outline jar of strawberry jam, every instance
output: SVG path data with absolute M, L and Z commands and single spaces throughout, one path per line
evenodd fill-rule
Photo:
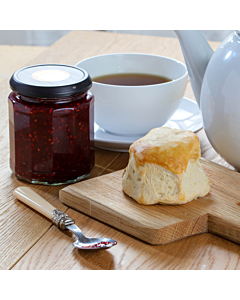
M 10 151 L 10 166 L 17 178 L 31 183 L 49 185 L 56 185 L 73 183 L 88 177 L 94 165 L 94 98 L 89 90 L 92 84 L 92 80 L 86 71 L 76 67 L 65 65 L 49 64 L 30 66 L 19 70 L 14 73 L 10 80 L 10 86 L 13 91 L 9 96 Z

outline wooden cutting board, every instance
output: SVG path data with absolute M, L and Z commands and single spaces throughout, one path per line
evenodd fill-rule
M 236 172 L 209 161 L 201 159 L 201 163 L 203 168 L 210 180 L 211 184 L 211 189 L 209 194 L 204 197 L 183 205 L 158 205 L 147 206 L 141 205 L 126 195 L 122 190 L 122 170 L 110 174 L 87 180 L 68 186 L 60 191 L 60 201 L 65 204 L 79 211 L 140 239 L 148 243 L 157 245 L 172 242 L 193 235 L 201 233 L 208 232 L 219 235 L 235 242 L 240 243 L 240 174 Z

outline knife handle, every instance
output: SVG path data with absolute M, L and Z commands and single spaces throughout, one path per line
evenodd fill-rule
M 24 203 L 37 211 L 46 217 L 52 220 L 53 211 L 57 208 L 53 206 L 38 194 L 30 188 L 25 186 L 22 186 L 17 188 L 13 191 L 13 195 L 18 199 Z
M 43 215 L 51 220 L 56 226 L 62 230 L 66 230 L 68 225 L 72 225 L 75 223 L 73 219 L 63 212 L 58 210 L 38 194 L 30 188 L 25 186 L 24 186 L 16 188 L 13 192 L 13 195 L 18 199 L 24 203 L 37 211 Z

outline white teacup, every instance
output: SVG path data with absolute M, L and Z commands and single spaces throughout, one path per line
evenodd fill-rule
M 184 95 L 186 87 L 188 74 L 186 66 L 182 63 L 173 59 L 156 55 L 120 53 L 121 54 L 113 54 L 91 57 L 79 62 L 76 66 L 87 71 L 93 79 L 100 76 L 119 73 L 138 73 L 157 75 L 172 79 L 172 81 L 160 84 L 139 86 L 129 86 L 111 85 L 94 82 L 91 90 L 95 97 L 95 121 L 101 128 L 112 133 L 120 135 L 143 135 L 153 128 L 162 126 L 167 122 L 178 108 L 180 100 Z

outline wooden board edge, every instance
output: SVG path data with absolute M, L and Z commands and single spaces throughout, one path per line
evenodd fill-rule
M 114 211 L 100 203 L 94 202 L 82 195 L 78 193 L 75 195 L 71 193 L 66 189 L 62 189 L 59 194 L 59 198 L 62 203 L 91 217 L 137 238 L 153 245 L 163 245 L 187 237 L 200 233 L 204 233 L 208 231 L 208 214 L 200 215 L 196 218 L 185 220 L 160 228 L 148 227 L 143 225 L 139 222 L 122 215 L 118 212 Z
M 238 244 L 240 244 L 240 225 L 239 227 L 240 222 L 237 222 L 234 220 L 225 219 L 224 216 L 216 215 L 212 214 L 209 214 L 208 223 L 208 232 L 222 237 Z

